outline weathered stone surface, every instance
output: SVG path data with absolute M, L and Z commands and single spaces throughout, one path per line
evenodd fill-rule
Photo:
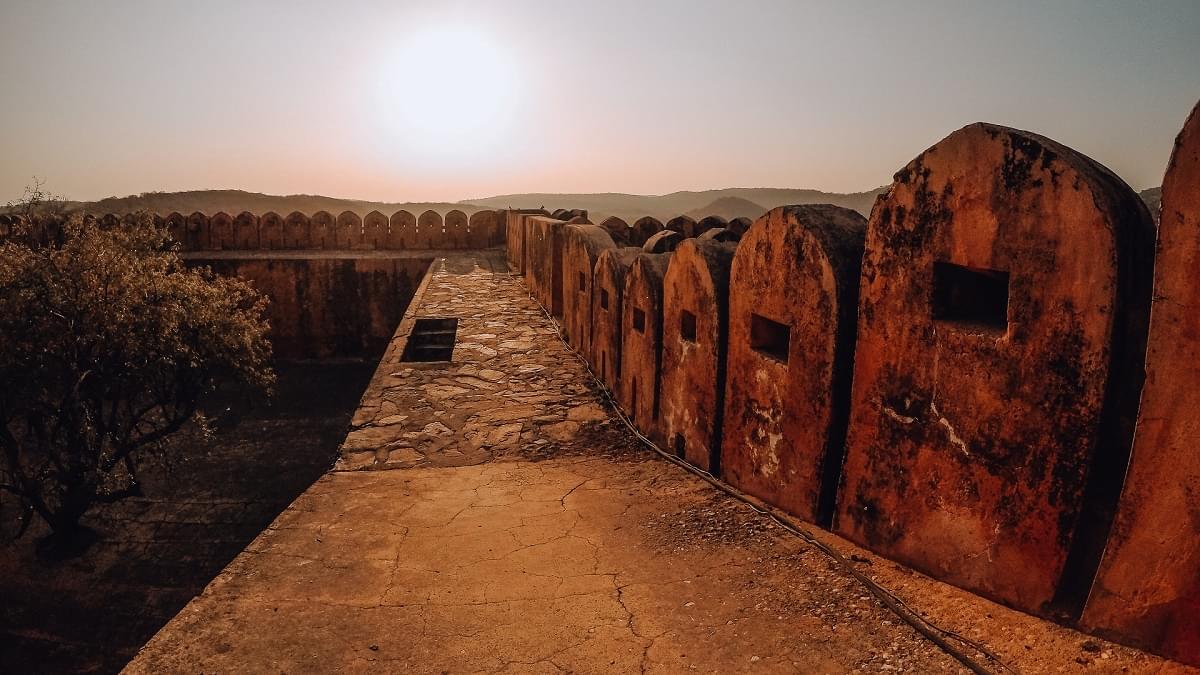
M 691 237 L 697 237 L 712 229 L 719 228 L 726 228 L 728 224 L 726 220 L 722 217 L 714 215 L 710 215 L 695 223 L 694 229 L 690 232 L 684 231 L 685 235 Z
M 501 240 L 499 229 L 499 212 L 492 210 L 481 210 L 471 214 L 468 223 L 468 248 L 476 249 L 485 248 L 498 244 Z
M 334 249 L 338 248 L 335 231 L 336 227 L 336 219 L 332 214 L 326 211 L 318 211 L 311 216 L 310 223 L 310 243 L 313 248 Z
M 697 237 L 697 239 L 709 241 L 728 243 L 735 243 L 741 240 L 741 233 L 729 228 L 714 228 L 706 231 Z
M 591 347 L 587 355 L 589 365 L 608 389 L 616 394 L 620 392 L 623 304 L 623 297 L 627 274 L 632 263 L 642 252 L 640 248 L 624 247 L 603 250 L 598 257 L 593 276 L 593 292 L 591 304 L 592 318 L 592 338 Z
M 736 249 L 736 244 L 688 239 L 674 252 L 664 278 L 660 414 L 661 424 L 668 449 L 698 467 L 715 474 L 720 472 L 721 427 L 724 408 L 728 322 L 729 269 Z
M 445 217 L 444 226 L 445 234 L 441 248 L 463 249 L 468 247 L 469 235 L 469 219 L 465 212 L 455 209 L 448 212 Z
M 866 220 L 855 211 L 829 205 L 777 207 L 759 219 L 743 236 L 732 266 L 729 293 L 729 340 L 721 470 L 725 479 L 737 487 L 810 522 L 829 526 L 843 455 L 853 363 L 859 279 Z
M 694 236 L 695 226 L 695 220 L 688 216 L 684 215 L 680 215 L 670 219 L 664 224 L 664 229 L 676 232 L 686 237 Z
M 660 445 L 665 445 L 660 420 L 660 391 L 661 375 L 663 282 L 672 253 L 656 254 L 643 253 L 634 259 L 627 274 L 622 303 L 622 324 L 621 373 L 618 402 L 640 431 Z
M 310 248 L 309 232 L 310 228 L 310 220 L 308 216 L 298 211 L 293 211 L 285 217 L 283 228 L 283 249 L 305 249 Z
M 631 232 L 629 224 L 622 219 L 615 216 L 611 216 L 602 221 L 599 226 L 607 232 L 617 246 L 625 247 L 633 245 L 631 241 Z
M 218 273 L 248 280 L 269 299 L 266 316 L 270 324 L 270 335 L 275 355 L 282 358 L 311 358 L 344 357 L 376 358 L 384 352 L 430 261 L 410 258 L 313 258 L 259 258 L 195 259 L 188 262 L 210 266 Z
M 234 248 L 240 250 L 256 250 L 260 248 L 259 225 L 259 217 L 251 212 L 241 211 L 234 219 L 233 226 L 235 243 Z
M 207 249 L 208 250 L 215 250 L 215 243 L 210 236 L 209 218 L 203 213 L 196 211 L 187 216 L 187 228 L 192 238 L 196 242 L 197 246 L 195 250 Z
M 1200 444 L 1200 387 L 1200 281 L 1195 271 L 1200 260 L 1200 107 L 1196 105 L 1179 135 L 1163 182 L 1153 306 L 1146 361 L 1147 375 L 1131 459 L 1118 512 L 1082 620 L 1088 628 L 1159 652 L 1188 663 L 1200 665 L 1200 462 L 1196 451 Z
M 437 248 L 442 244 L 444 237 L 444 225 L 442 217 L 437 211 L 427 210 L 418 216 L 417 227 L 417 236 L 415 248 L 429 249 Z
M 340 250 L 346 250 L 359 249 L 363 247 L 362 219 L 355 212 L 347 210 L 338 214 L 334 227 L 334 239 L 336 248 Z
M 174 240 L 180 243 L 182 251 L 197 251 L 202 250 L 207 247 L 200 239 L 198 230 L 192 228 L 188 218 L 178 212 L 170 212 L 164 219 L 169 232 Z
M 416 217 L 411 213 L 405 210 L 400 210 L 391 215 L 388 235 L 385 248 L 392 250 L 400 250 L 416 248 L 417 238 L 417 224 Z
M 1145 206 L 1121 180 L 1093 161 L 1057 143 L 1030 133 L 975 123 L 952 134 L 906 166 L 872 212 L 864 255 L 850 427 L 835 527 L 851 539 L 940 578 L 1033 612 L 1052 612 L 1054 604 L 1079 607 L 1094 567 L 1107 528 L 1105 483 L 1125 471 L 1139 389 L 1150 292 L 1154 230 Z
M 563 301 L 563 321 L 564 331 L 569 343 L 582 354 L 587 355 L 591 352 L 592 328 L 593 274 L 596 261 L 602 251 L 615 246 L 606 230 L 594 225 L 567 225 L 564 230 L 563 276 L 564 280 Z
M 647 253 L 654 254 L 668 253 L 674 251 L 685 238 L 683 235 L 676 231 L 668 229 L 664 229 L 648 238 L 641 248 Z
M 664 229 L 663 224 L 658 220 L 649 216 L 645 216 L 635 221 L 629 228 L 629 242 L 626 246 L 642 247 L 650 237 Z
M 212 245 L 213 249 L 228 250 L 237 249 L 236 235 L 235 235 L 233 218 L 228 214 L 224 212 L 218 212 L 209 219 L 210 225 L 210 235 L 212 239 Z
M 386 249 L 389 233 L 389 217 L 374 209 L 364 217 L 362 226 L 363 230 L 359 248 L 370 250 L 375 249 Z
M 528 286 L 536 299 L 556 318 L 563 318 L 563 278 L 565 230 L 567 223 L 543 216 L 531 216 L 526 219 L 525 249 L 527 258 L 525 278 Z
M 476 464 L 538 442 L 543 444 L 570 441 L 586 425 L 607 424 L 607 415 L 598 415 L 587 387 L 581 385 L 586 371 L 566 354 L 556 334 L 516 280 L 492 271 L 504 268 L 500 251 L 471 252 L 436 264 L 414 310 L 400 324 L 353 421 L 354 429 L 337 466 L 347 469 Z M 401 362 L 409 333 L 418 317 L 457 317 L 457 339 L 450 362 Z M 401 455 L 389 454 L 399 447 L 406 448 Z
M 267 250 L 279 250 L 283 248 L 283 218 L 278 214 L 272 211 L 261 215 L 259 219 L 259 248 Z
M 725 230 L 734 234 L 740 239 L 752 225 L 753 221 L 749 218 L 745 217 L 738 217 L 729 221 L 725 228 Z

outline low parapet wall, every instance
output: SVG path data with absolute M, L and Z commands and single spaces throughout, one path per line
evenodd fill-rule
M 234 250 L 270 251 L 277 250 L 393 250 L 478 249 L 501 245 L 505 242 L 504 211 L 479 210 L 470 216 L 459 210 L 452 210 L 444 216 L 432 210 L 416 215 L 402 209 L 389 216 L 374 210 L 364 218 L 348 210 L 336 215 L 323 211 L 308 215 L 296 211 L 284 216 L 274 212 L 259 214 L 244 212 L 232 215 L 220 211 L 212 216 L 197 211 L 187 215 L 176 212 L 152 217 L 167 228 L 183 252 Z M 61 228 L 61 217 L 46 216 L 24 224 L 35 243 L 53 242 Z M 113 226 L 134 216 L 109 214 L 96 215 L 86 214 L 82 217 L 99 221 L 102 225 Z M 12 230 L 23 219 L 13 215 L 0 215 L 0 237 Z
M 1153 219 L 1136 194 L 1107 168 L 1058 143 L 1026 132 L 980 123 L 954 132 L 899 171 L 864 227 L 861 217 L 827 205 L 777 208 L 755 222 L 673 218 L 657 234 L 655 223 L 608 220 L 599 227 L 613 243 L 600 251 L 540 235 L 536 247 L 509 241 L 511 260 L 519 260 L 535 297 L 545 303 L 555 289 L 592 290 L 591 309 L 568 311 L 572 345 L 592 345 L 587 355 L 632 421 L 649 439 L 788 511 L 933 576 L 1009 605 L 1200 665 L 1200 454 L 1193 392 L 1200 391 L 1200 334 L 1191 298 L 1200 296 L 1194 261 L 1200 258 L 1200 171 L 1200 112 L 1194 112 L 1178 142 L 1165 182 L 1157 269 Z M 724 291 L 696 280 L 694 256 L 677 247 L 693 238 L 736 248 L 727 298 L 704 296 Z M 719 411 L 707 381 L 721 379 L 699 346 L 725 354 L 726 396 Z M 704 441 L 716 417 L 724 418 L 719 453 Z M 700 318 L 718 324 L 725 301 L 729 306 L 727 339 Z M 1150 326 L 1151 274 L 1156 268 L 1155 319 Z M 1143 398 L 1147 340 L 1151 376 Z M 641 239 L 645 250 L 620 248 Z

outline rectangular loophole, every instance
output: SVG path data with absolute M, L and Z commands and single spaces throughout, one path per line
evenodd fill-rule
M 434 362 L 451 360 L 455 343 L 458 318 L 421 318 L 415 320 L 414 326 L 409 335 L 401 360 L 408 362 Z
M 790 344 L 790 326 L 780 323 L 759 315 L 752 313 L 750 317 L 750 338 L 751 348 L 763 355 L 786 364 L 789 358 Z
M 696 342 L 697 329 L 696 324 L 696 316 L 692 313 L 686 310 L 682 310 L 680 316 L 680 334 L 683 339 L 690 342 Z
M 600 303 L 601 309 L 607 311 L 609 308 L 609 292 L 605 289 L 600 289 Z
M 582 292 L 585 290 L 586 282 L 585 276 L 583 272 L 577 272 L 577 291 Z
M 967 329 L 973 329 L 990 333 L 1003 333 L 1007 330 L 1008 312 L 1009 272 L 965 266 L 942 262 L 934 262 L 933 273 L 932 318 L 937 321 L 955 324 Z
M 640 333 L 645 333 L 646 316 L 644 311 L 637 308 L 633 308 L 632 313 L 632 321 L 634 330 Z

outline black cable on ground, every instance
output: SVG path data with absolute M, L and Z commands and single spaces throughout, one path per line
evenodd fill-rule
M 579 360 L 610 407 L 621 421 L 639 440 L 660 457 L 697 476 L 723 493 L 747 506 L 758 514 L 766 517 L 782 529 L 798 537 L 834 561 L 839 567 L 858 581 L 881 603 L 901 620 L 971 671 L 979 675 L 994 675 L 994 671 L 949 641 L 954 640 L 970 648 L 1004 671 L 1019 673 L 1017 669 L 1004 663 L 1000 657 L 980 643 L 958 633 L 941 627 L 917 613 L 897 596 L 858 570 L 837 550 L 816 538 L 813 534 L 789 517 L 745 494 L 705 471 L 662 449 L 652 440 L 640 432 L 620 408 L 611 392 L 592 370 L 586 359 L 564 337 L 557 322 L 534 296 L 529 298 L 536 304 L 553 327 L 565 350 L 573 355 Z

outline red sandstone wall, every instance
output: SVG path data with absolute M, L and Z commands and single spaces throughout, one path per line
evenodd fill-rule
M 1146 360 L 1147 376 L 1130 464 L 1116 520 L 1083 616 L 1084 625 L 1105 635 L 1127 640 L 1192 664 L 1200 664 L 1200 462 L 1196 451 L 1200 446 L 1200 335 L 1200 275 L 1200 111 L 1198 104 L 1178 137 L 1163 183 L 1153 309 Z
M 806 520 L 828 527 L 843 454 L 857 315 L 859 277 L 866 220 L 856 212 L 829 205 L 778 207 L 757 220 L 741 240 L 731 269 L 727 379 L 721 466 L 724 477 L 733 485 Z M 771 333 L 769 329 L 784 326 L 786 332 Z
M 595 263 L 603 251 L 614 247 L 614 243 L 606 231 L 595 225 L 566 225 L 564 232 L 564 251 L 562 264 L 563 284 L 563 321 L 569 344 L 584 355 L 590 354 L 592 339 L 592 314 L 593 282 Z
M 622 369 L 621 353 L 623 340 L 622 326 L 623 308 L 623 297 L 627 274 L 634 260 L 642 253 L 641 248 L 607 248 L 598 256 L 593 275 L 593 293 L 591 305 L 592 343 L 587 356 L 589 365 L 611 392 L 619 396 L 621 391 L 620 381 Z
M 275 357 L 289 359 L 344 357 L 380 358 L 432 259 L 321 258 L 276 260 L 244 259 L 189 260 L 189 266 L 205 265 L 222 274 L 240 277 L 249 281 L 270 299 L 267 314 Z
M 720 448 L 725 382 L 725 362 L 728 326 L 729 269 L 734 257 L 735 244 L 689 239 L 676 248 L 664 277 L 660 401 L 660 424 L 669 449 L 692 464 L 712 473 L 720 471 Z
M 626 278 L 622 304 L 622 323 L 621 374 L 618 401 L 640 431 L 660 445 L 665 444 L 660 423 L 659 388 L 661 380 L 661 367 L 663 281 L 672 253 L 656 254 L 643 253 L 634 259 Z

